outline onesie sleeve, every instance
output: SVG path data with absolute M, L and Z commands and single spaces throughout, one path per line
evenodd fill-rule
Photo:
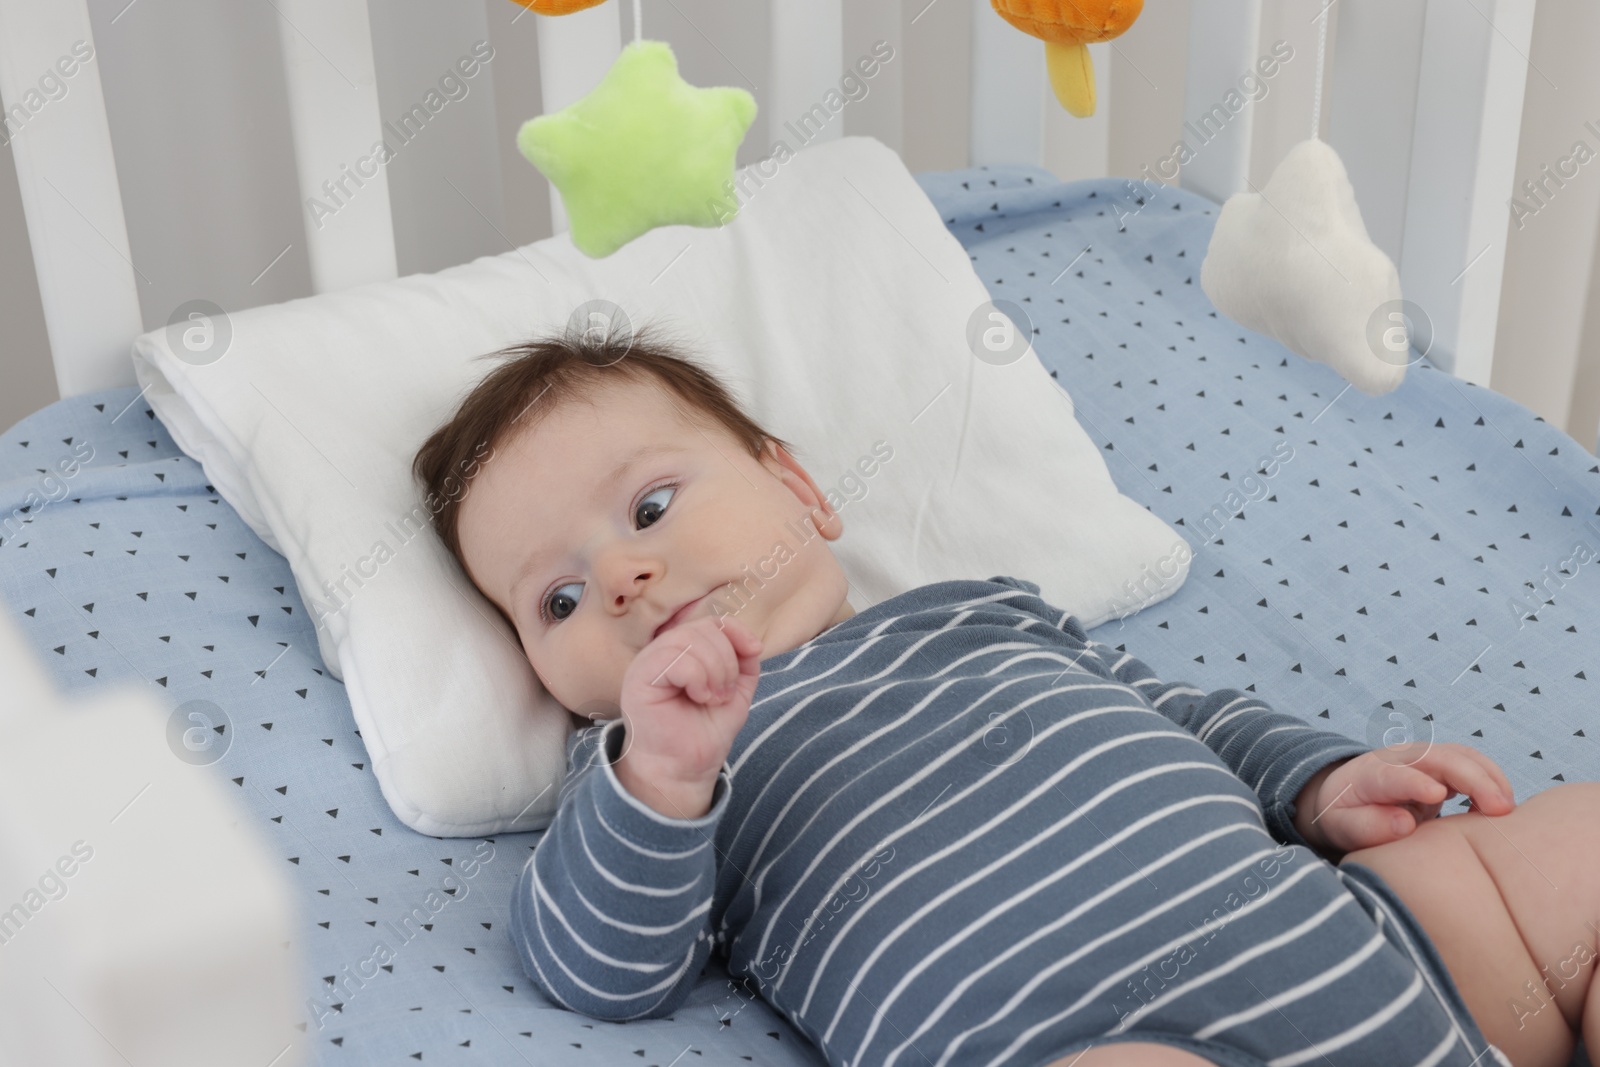
M 1194 734 L 1211 749 L 1259 796 L 1267 829 L 1278 842 L 1316 848 L 1295 829 L 1296 797 L 1312 776 L 1332 762 L 1372 750 L 1341 733 L 1317 729 L 1292 715 L 1276 711 L 1252 694 L 1228 687 L 1208 693 L 1182 682 L 1162 682 L 1141 659 L 1085 636 L 1090 651 L 1097 655 L 1114 678 L 1144 694 L 1159 712 Z M 1074 616 L 1063 630 L 1084 634 Z
M 612 764 L 621 754 L 626 722 L 619 718 L 577 731 L 567 740 L 568 769 L 561 787 L 557 813 L 518 878 L 511 903 L 510 934 L 525 974 L 557 1005 L 611 1022 L 667 1015 L 683 1003 L 699 977 L 713 945 L 709 917 L 719 864 L 714 838 L 733 785 L 725 762 L 715 783 L 710 810 L 695 820 L 663 817 L 627 791 L 617 778 Z

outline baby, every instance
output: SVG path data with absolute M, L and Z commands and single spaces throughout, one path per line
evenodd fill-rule
M 605 1020 L 666 1016 L 685 1002 L 712 951 L 836 1064 L 1061 1067 L 1488 1065 L 1565 1067 L 1579 1032 L 1600 1049 L 1600 983 L 1592 983 L 1600 887 L 1600 783 L 1558 784 L 1516 807 L 1507 778 L 1488 758 L 1464 744 L 1415 744 L 1374 750 L 1275 710 L 1246 692 L 1163 682 L 1135 656 L 1090 639 L 1076 618 L 1040 599 L 1037 584 L 1004 576 L 924 585 L 857 612 L 829 543 L 844 532 L 838 509 L 781 441 L 756 426 L 717 379 L 647 329 L 630 340 L 571 335 L 512 348 L 416 455 L 415 474 L 433 491 L 487 442 L 493 451 L 437 518 L 439 535 L 473 582 L 512 627 L 544 687 L 578 718 L 555 818 L 518 880 L 509 929 L 524 970 L 553 1003 Z M 1436 819 L 1454 794 L 1468 794 L 1474 811 Z

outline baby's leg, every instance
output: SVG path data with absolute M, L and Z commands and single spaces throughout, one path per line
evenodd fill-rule
M 1429 820 L 1403 839 L 1346 854 L 1340 863 L 1357 862 L 1379 873 L 1424 926 L 1483 1033 L 1518 1067 L 1563 1067 L 1570 1062 L 1580 1027 L 1588 1048 L 1600 1050 L 1600 982 L 1593 982 L 1600 917 L 1600 782 L 1559 784 L 1528 799 L 1507 815 L 1491 817 L 1471 812 Z
M 1189 1052 L 1168 1046 L 1149 1042 L 1122 1042 L 1089 1049 L 1053 1061 L 1045 1067 L 1212 1067 L 1212 1062 Z

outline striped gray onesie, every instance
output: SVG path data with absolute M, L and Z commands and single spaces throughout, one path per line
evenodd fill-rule
M 609 762 L 620 754 L 624 723 L 617 718 L 572 734 L 557 815 L 518 878 L 509 930 L 525 972 L 554 1003 L 607 1021 L 667 1015 L 686 999 L 711 951 L 840 1067 L 1041 1065 L 1108 1040 L 1146 1040 L 1185 1049 L 1224 1067 L 1484 1066 L 1498 1062 L 1419 923 L 1374 871 L 1353 863 L 1340 869 L 1315 853 L 1292 825 L 1299 788 L 1328 762 L 1369 750 L 1341 734 L 1318 730 L 1235 688 L 1206 692 L 1159 678 L 1139 659 L 1088 638 L 1078 619 L 1042 601 L 1036 583 L 1006 577 L 933 583 L 888 599 L 765 661 L 754 700 L 700 819 L 669 819 L 623 790 Z

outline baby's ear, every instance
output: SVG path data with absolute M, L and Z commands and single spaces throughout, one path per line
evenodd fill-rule
M 812 510 L 811 523 L 829 540 L 834 540 L 843 533 L 843 524 L 842 520 L 824 492 L 800 463 L 786 449 L 769 438 L 763 456 L 764 463 L 769 454 L 773 457 L 778 467 L 773 474 L 784 482 L 801 502 L 807 505 Z M 822 518 L 816 518 L 819 511 Z
M 767 438 L 763 444 L 759 461 L 776 475 L 780 476 L 785 465 L 782 460 L 781 445 L 771 438 Z

